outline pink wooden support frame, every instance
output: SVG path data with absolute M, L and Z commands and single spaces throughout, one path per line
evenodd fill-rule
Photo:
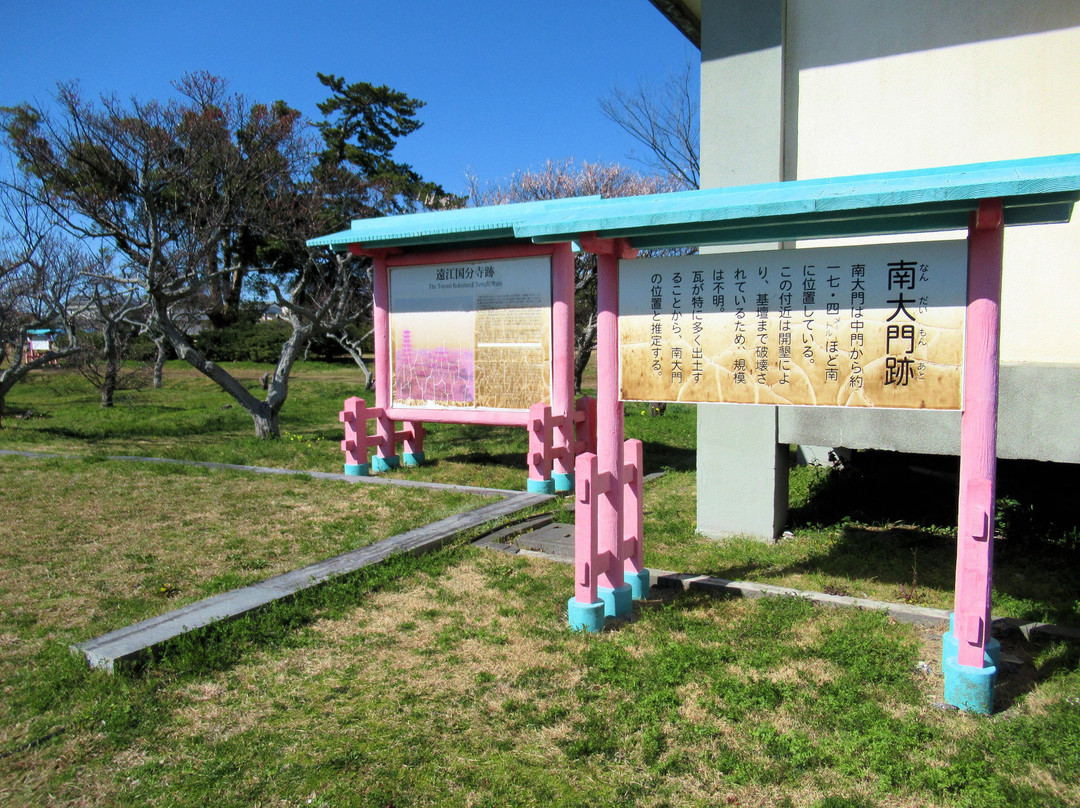
M 344 402 L 344 408 L 339 414 L 339 421 L 344 424 L 345 437 L 341 444 L 341 449 L 345 453 L 346 469 L 351 468 L 359 473 L 362 467 L 366 472 L 367 462 L 367 436 L 366 431 L 367 423 L 366 402 L 360 397 L 351 397 Z
M 618 257 L 614 244 L 596 243 L 585 248 L 597 251 L 598 310 L 597 317 L 597 448 L 599 473 L 607 483 L 596 500 L 599 551 L 603 554 L 619 557 L 622 532 L 622 486 L 610 483 L 620 480 L 623 463 L 622 455 L 624 435 L 623 407 L 618 394 Z M 600 573 L 598 585 L 612 590 L 622 587 L 624 583 L 622 564 L 612 564 Z
M 575 536 L 575 583 L 574 598 L 580 605 L 590 605 L 598 602 L 598 576 L 601 565 L 598 544 L 598 531 L 596 499 L 603 491 L 598 472 L 598 460 L 595 453 L 585 453 L 578 456 L 576 463 Z
M 573 382 L 574 310 L 574 254 L 568 243 L 544 245 L 524 244 L 403 254 L 400 249 L 367 249 L 361 244 L 349 244 L 351 254 L 370 257 L 373 262 L 374 302 L 373 331 L 375 354 L 375 406 L 366 410 L 367 417 L 376 419 L 375 436 L 364 443 L 376 447 L 375 471 L 398 465 L 396 442 L 403 439 L 406 456 L 422 457 L 424 422 L 452 423 L 525 427 L 530 429 L 529 482 L 553 486 L 557 490 L 573 490 L 574 457 L 587 448 L 595 448 L 595 438 L 588 437 L 595 425 L 595 409 L 575 404 Z M 552 405 L 537 405 L 527 411 L 491 410 L 440 410 L 392 407 L 391 370 L 391 337 L 389 323 L 389 268 L 397 267 L 525 257 L 550 255 L 552 263 Z M 357 435 L 367 431 L 346 421 L 346 440 L 342 442 L 348 465 L 359 465 Z M 401 432 L 394 429 L 395 420 L 405 422 Z
M 552 420 L 552 407 L 539 401 L 529 409 L 530 420 L 529 429 L 529 446 L 527 460 L 529 485 L 540 483 L 550 480 L 553 460 L 552 451 L 554 430 Z
M 389 467 L 396 465 L 397 461 L 393 437 L 393 421 L 386 413 L 392 402 L 391 396 L 389 366 L 390 348 L 389 311 L 389 281 L 386 251 L 377 251 L 371 255 L 373 262 L 373 294 L 374 300 L 373 323 L 376 372 L 375 391 L 375 406 L 380 411 L 376 425 L 376 454 L 384 466 Z
M 618 297 L 618 260 L 636 256 L 636 252 L 624 240 L 600 240 L 590 236 L 579 239 L 582 248 L 597 254 L 598 295 L 597 344 L 596 452 L 578 456 L 575 546 L 575 604 L 571 603 L 571 624 L 578 623 L 574 611 L 603 599 L 607 616 L 621 616 L 630 610 L 631 591 L 642 592 L 640 585 L 632 588 L 627 582 L 625 573 L 640 577 L 646 574 L 642 561 L 642 512 L 641 508 L 642 450 L 640 441 L 624 441 L 623 407 L 619 394 Z
M 641 440 L 626 440 L 624 444 L 623 494 L 622 508 L 623 516 L 623 563 L 624 579 L 644 571 L 643 558 L 643 445 Z
M 344 402 L 344 408 L 339 414 L 339 421 L 344 424 L 345 437 L 340 446 L 346 457 L 346 473 L 366 475 L 368 463 L 367 453 L 369 448 L 378 448 L 385 444 L 385 438 L 377 432 L 375 435 L 367 435 L 367 421 L 374 419 L 377 424 L 382 423 L 384 411 L 377 407 L 367 407 L 366 402 L 361 397 L 351 397 Z M 390 437 L 393 442 L 402 441 L 406 452 L 413 453 L 419 452 L 424 433 L 422 424 L 415 422 L 405 422 L 403 430 L 390 432 Z
M 968 295 L 964 374 L 964 406 L 961 422 L 961 456 L 954 622 L 953 628 L 958 644 L 958 664 L 982 669 L 989 636 L 991 607 L 993 520 L 996 480 L 996 453 L 1001 277 L 1004 226 L 1001 200 L 982 200 L 969 228 Z

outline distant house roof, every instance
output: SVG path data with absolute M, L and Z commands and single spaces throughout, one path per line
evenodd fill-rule
M 636 248 L 716 245 L 964 229 L 981 199 L 1002 198 L 1006 225 L 1067 223 L 1080 196 L 1080 153 L 1050 157 L 875 174 L 616 198 L 589 197 L 417 214 L 353 221 L 351 229 L 309 240 L 308 244 L 345 248 L 353 244 L 367 249 L 481 246 L 527 240 L 538 243 L 573 241 L 584 236 L 627 239 Z

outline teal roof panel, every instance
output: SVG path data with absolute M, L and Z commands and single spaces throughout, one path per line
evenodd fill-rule
M 410 214 L 369 219 L 354 220 L 348 230 L 307 240 L 309 246 L 343 247 L 356 243 L 372 248 L 412 246 L 444 246 L 467 242 L 511 242 L 518 239 L 515 226 L 565 206 L 574 206 L 600 200 L 600 196 L 553 200 L 547 200 L 492 206 Z
M 601 238 L 625 238 L 636 248 L 693 246 L 964 229 L 981 199 L 1002 198 L 1006 225 L 1068 222 L 1080 194 L 1080 153 L 1048 157 L 917 170 L 617 198 L 588 197 L 475 208 L 354 221 L 349 230 L 309 240 L 309 245 L 345 246 L 356 243 L 369 247 L 448 247 L 529 240 L 540 243 L 565 242 L 590 233 Z
M 924 232 L 965 228 L 980 199 L 1003 198 L 1006 225 L 1068 222 L 1074 204 L 1080 197 L 1080 154 L 1054 157 L 890 173 L 699 190 L 658 195 L 607 199 L 549 212 L 517 227 L 517 235 L 537 241 L 565 241 L 569 235 L 590 233 L 602 238 L 626 238 L 637 248 L 791 240 L 876 234 Z

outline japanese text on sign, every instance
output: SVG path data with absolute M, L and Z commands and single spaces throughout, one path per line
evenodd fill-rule
M 620 396 L 627 400 L 755 403 L 940 409 L 961 409 L 967 248 L 964 240 L 626 260 L 620 264 Z
M 551 259 L 544 256 L 468 263 L 391 268 L 390 275 L 390 319 L 392 342 L 392 389 L 394 406 L 407 408 L 452 408 L 526 410 L 537 401 L 551 401 Z

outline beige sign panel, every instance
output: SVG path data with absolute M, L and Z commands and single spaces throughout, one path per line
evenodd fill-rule
M 392 398 L 395 407 L 526 410 L 538 401 L 551 401 L 551 258 L 541 257 L 395 268 L 390 269 L 390 322 L 392 349 Z
M 622 261 L 620 265 L 620 387 L 623 400 L 849 406 L 961 410 L 967 263 L 966 241 L 931 242 L 704 255 Z

